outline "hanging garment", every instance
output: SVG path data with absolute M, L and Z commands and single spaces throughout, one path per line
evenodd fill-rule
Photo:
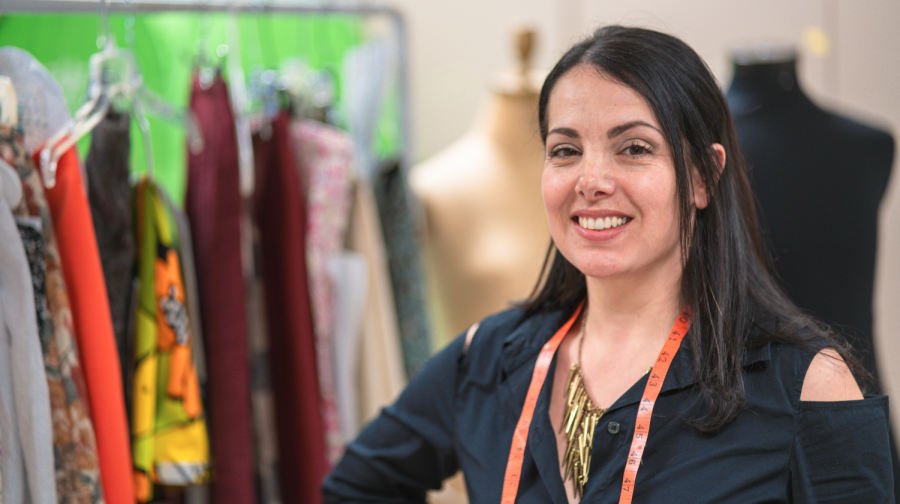
M 378 158 L 375 147 L 381 140 L 385 140 L 398 130 L 395 125 L 389 123 L 390 127 L 379 129 L 380 121 L 391 114 L 383 114 L 382 110 L 389 93 L 394 89 L 393 76 L 397 74 L 397 56 L 400 52 L 398 38 L 393 34 L 383 34 L 349 50 L 342 60 L 342 93 L 350 135 L 354 141 L 357 164 L 357 172 L 362 178 L 371 179 L 376 169 Z M 396 143 L 400 139 L 393 139 Z
M 364 180 L 358 180 L 353 195 L 352 212 L 347 234 L 347 248 L 363 256 L 367 265 L 367 291 L 363 325 L 358 356 L 357 388 L 358 394 L 358 429 L 379 415 L 383 407 L 393 403 L 406 385 L 396 314 L 381 229 L 371 188 Z
M 206 148 L 198 154 L 189 153 L 185 208 L 191 224 L 206 350 L 208 382 L 208 417 L 214 478 L 211 485 L 211 500 L 218 504 L 251 504 L 255 502 L 254 485 L 249 363 L 245 303 L 246 290 L 241 261 L 241 198 L 239 192 L 238 154 L 234 120 L 225 83 L 219 77 L 205 90 L 195 76 L 192 85 L 190 107 L 200 124 Z
M 180 261 L 188 314 L 190 320 L 192 345 L 191 349 L 198 378 L 202 391 L 206 383 L 205 349 L 202 338 L 202 325 L 200 321 L 199 292 L 196 277 L 196 264 L 193 249 L 193 236 L 187 215 L 174 203 L 165 191 L 160 190 L 156 193 L 175 222 L 179 238 L 177 250 Z
M 54 325 L 47 296 L 46 256 L 48 252 L 41 230 L 40 219 L 17 217 L 16 221 L 29 264 L 31 274 L 38 333 L 44 357 L 44 367 L 49 390 L 54 439 L 54 457 L 57 495 L 60 503 L 104 503 L 100 479 L 100 469 L 97 455 L 95 434 L 86 403 L 86 387 L 79 367 L 77 351 L 74 342 L 68 333 L 63 332 L 68 338 L 69 346 L 60 347 L 54 333 Z
M 0 436 L 4 444 L 0 465 L 4 480 L 2 487 L 2 500 L 8 503 L 56 504 L 57 497 L 54 473 L 54 441 L 51 420 L 50 398 L 39 336 L 29 262 L 5 194 L 0 199 L 0 279 L 0 379 Z M 41 188 L 22 144 L 22 132 L 20 128 L 0 127 L 0 155 L 7 164 L 17 169 L 22 180 L 24 196 L 15 213 L 28 212 L 28 207 L 42 199 L 43 194 L 34 195 L 31 183 L 36 183 L 36 189 Z
M 191 350 L 191 329 L 186 305 L 180 262 L 176 248 L 179 240 L 174 219 L 161 200 L 153 183 L 144 179 L 137 185 L 135 193 L 138 255 L 139 300 L 136 323 L 135 348 L 135 370 L 132 417 L 132 433 L 135 492 L 138 502 L 148 502 L 152 497 L 152 483 L 174 486 L 185 486 L 205 481 L 209 463 L 208 443 L 199 386 Z
M 346 443 L 352 442 L 359 433 L 357 380 L 361 330 L 361 324 L 365 310 L 367 289 L 367 265 L 364 256 L 353 252 L 343 251 L 329 258 L 327 268 L 334 296 L 334 309 L 339 316 L 335 319 L 333 336 L 334 348 L 340 350 L 333 353 L 335 376 L 336 397 L 342 435 Z
M 108 503 L 130 503 L 134 501 L 130 470 L 131 458 L 119 356 L 116 346 L 105 283 L 87 197 L 83 183 L 76 151 L 74 146 L 59 159 L 55 187 L 46 190 L 46 197 L 55 231 L 65 285 L 68 290 L 74 328 L 88 392 L 91 414 L 95 430 L 104 497 Z
M 265 305 L 269 335 L 269 350 L 279 446 L 279 464 L 282 498 L 285 503 L 315 504 L 322 500 L 319 488 L 328 470 L 318 382 L 315 335 L 309 295 L 306 254 L 306 206 L 288 133 L 287 117 L 283 113 L 271 124 L 272 134 L 267 141 L 255 135 L 253 146 L 256 168 L 254 212 L 260 235 L 261 264 L 265 288 Z
M 61 260 L 52 226 L 40 226 L 40 231 L 47 240 L 45 246 L 47 319 L 41 333 L 47 379 L 50 392 L 54 439 L 57 492 L 61 502 L 104 502 L 104 493 L 101 487 L 97 445 L 86 386 L 78 350 L 75 342 L 72 314 L 68 294 L 61 270 Z M 27 52 L 14 47 L 2 47 L 0 51 L 0 74 L 10 77 L 16 87 L 20 111 L 20 126 L 24 133 L 23 144 L 28 153 L 35 154 L 40 145 L 67 122 L 70 116 L 61 88 L 42 65 Z M 45 206 L 44 194 L 41 189 L 39 198 Z M 43 216 L 43 221 L 49 224 L 50 216 Z M 34 181 L 39 185 L 39 178 L 35 175 Z
M 407 376 L 412 378 L 431 356 L 430 321 L 428 314 L 421 256 L 416 230 L 416 222 L 412 208 L 406 178 L 398 161 L 392 160 L 381 164 L 375 174 L 373 182 L 373 189 L 381 222 L 398 317 L 404 359 Z
M 130 307 L 135 255 L 134 235 L 132 229 L 132 189 L 129 181 L 130 115 L 111 112 L 92 130 L 90 147 L 85 163 L 88 182 L 88 196 L 108 297 L 126 396 L 130 396 L 129 388 L 132 363 L 133 348 L 128 344 L 128 320 Z
M 191 230 L 187 215 L 173 203 L 171 199 L 165 191 L 159 190 L 157 194 L 173 218 L 177 228 L 178 241 L 177 251 L 180 262 L 187 309 L 191 331 L 191 352 L 194 359 L 194 365 L 201 392 L 202 401 L 207 384 L 205 360 L 205 349 L 202 338 L 202 326 L 200 322 L 200 309 L 198 287 L 196 277 L 196 265 L 193 251 Z M 191 485 L 183 492 L 183 504 L 206 504 L 210 503 L 209 494 L 209 485 L 208 480 L 202 484 Z
M 255 260 L 252 275 L 247 285 L 247 307 L 251 360 L 251 381 L 254 430 L 254 443 L 256 458 L 259 504 L 278 504 L 282 503 L 278 473 L 278 457 L 279 457 L 275 403 L 270 367 L 271 357 L 269 347 L 264 298 L 264 284 L 261 269 L 255 266 L 259 263 Z M 258 248 L 258 239 L 252 245 L 256 256 Z M 254 226 L 251 221 L 248 226 Z
M 48 387 L 53 433 L 53 466 L 58 498 L 75 502 L 103 502 L 97 445 L 87 389 L 74 333 L 73 319 L 56 236 L 44 191 L 34 164 L 24 147 L 21 129 L 9 130 L 4 129 L 0 135 L 3 159 L 18 170 L 24 195 L 15 211 L 26 249 L 32 259 L 41 256 L 42 266 L 30 265 L 34 270 L 43 270 L 43 301 L 36 305 L 35 311 L 43 357 L 44 375 Z M 34 233 L 41 234 L 39 243 L 34 237 Z
M 265 291 L 260 258 L 259 230 L 253 221 L 252 209 L 246 208 L 242 217 L 242 229 L 246 231 L 244 235 L 244 249 L 251 260 L 247 261 L 247 311 L 251 360 L 251 382 L 257 481 L 258 485 L 257 492 L 259 504 L 282 504 L 278 469 L 279 449 L 278 444 L 275 402 L 270 361 L 269 338 L 264 299 Z
M 22 185 L 17 170 L 4 161 L 0 166 L 0 209 L 6 209 L 16 207 L 21 200 L 23 194 Z M 3 464 L 2 455 L 2 448 L 0 448 L 0 504 L 3 502 L 2 468 Z M 3 420 L 6 411 L 3 405 L 2 394 L 0 394 L 0 421 Z M 38 303 L 38 293 L 35 292 L 35 305 L 36 314 L 39 314 L 40 307 L 46 306 Z M 41 286 L 44 286 L 44 279 L 42 275 L 39 280 Z M 5 428 L 0 424 L 0 437 L 2 437 L 2 432 Z M 38 262 L 43 266 L 43 257 L 41 256 Z M 31 257 L 27 256 L 30 267 L 32 261 Z M 0 446 L 2 446 L 2 440 L 0 440 Z M 40 335 L 40 326 L 38 329 Z M 33 281 L 33 284 L 38 284 Z
M 344 445 L 337 412 L 332 361 L 334 318 L 333 295 L 327 269 L 328 260 L 340 252 L 348 223 L 352 190 L 353 160 L 353 146 L 349 136 L 337 129 L 312 120 L 301 120 L 290 125 L 290 138 L 307 192 L 306 257 L 315 328 L 318 372 L 328 459 L 333 464 L 342 453 Z

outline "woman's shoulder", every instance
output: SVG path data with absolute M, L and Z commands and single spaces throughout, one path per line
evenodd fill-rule
M 758 379 L 777 382 L 778 386 L 787 394 L 796 410 L 801 407 L 801 401 L 844 401 L 862 399 L 862 394 L 853 374 L 838 352 L 833 349 L 828 341 L 814 339 L 809 341 L 776 341 L 769 340 L 758 344 L 748 355 L 756 355 L 756 363 L 765 362 L 759 366 L 751 365 L 748 373 L 749 377 L 754 377 L 754 370 L 761 371 Z
M 564 321 L 564 312 L 556 311 L 528 315 L 520 308 L 514 307 L 507 310 L 488 316 L 460 335 L 463 361 L 470 370 L 493 368 L 501 364 L 508 368 L 516 367 L 538 353 L 542 345 L 548 340 Z

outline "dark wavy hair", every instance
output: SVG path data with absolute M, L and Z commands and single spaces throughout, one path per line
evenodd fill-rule
M 837 351 L 863 386 L 871 379 L 845 339 L 798 309 L 775 280 L 770 256 L 761 237 L 754 198 L 726 100 L 707 65 L 688 45 L 673 36 L 645 29 L 608 25 L 568 50 L 544 81 L 539 100 L 539 123 L 542 139 L 546 144 L 548 100 L 557 81 L 574 67 L 589 66 L 635 90 L 646 100 L 656 116 L 674 158 L 683 262 L 681 295 L 694 314 L 694 322 L 688 336 L 704 404 L 701 411 L 686 421 L 702 432 L 718 432 L 738 416 L 744 403 L 745 393 L 741 363 L 748 351 L 770 341 L 784 342 L 817 351 L 828 346 Z M 552 239 L 540 279 L 529 299 L 522 304 L 525 316 L 560 309 L 570 313 L 586 296 L 586 277 L 555 249 Z M 708 188 L 709 200 L 707 208 L 698 211 L 692 204 L 692 177 L 697 173 Z M 711 145 L 719 142 L 726 151 L 726 164 L 720 174 Z

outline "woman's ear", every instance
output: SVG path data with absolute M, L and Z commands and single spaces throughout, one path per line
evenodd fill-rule
M 718 176 L 720 176 L 724 169 L 726 161 L 726 153 L 724 148 L 720 143 L 715 143 L 711 145 L 717 166 Z
M 709 199 L 707 188 L 700 175 L 695 168 L 693 177 L 694 185 L 693 190 L 694 198 L 694 202 L 697 209 L 704 209 L 708 205 Z M 713 143 L 711 147 L 717 167 L 717 172 L 716 177 L 720 176 L 725 166 L 726 158 L 726 153 L 724 147 L 718 143 Z

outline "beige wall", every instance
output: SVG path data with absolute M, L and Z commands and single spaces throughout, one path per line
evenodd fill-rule
M 900 2 L 893 0 L 759 0 L 748 1 L 694 0 L 689 1 L 653 0 L 606 1 L 588 0 L 391 0 L 406 15 L 409 26 L 414 154 L 416 160 L 426 159 L 464 133 L 475 114 L 493 72 L 514 63 L 508 29 L 517 22 L 530 21 L 541 31 L 536 63 L 547 69 L 578 36 L 603 23 L 619 23 L 645 26 L 675 34 L 691 45 L 708 63 L 724 87 L 730 82 L 729 46 L 757 40 L 782 41 L 801 46 L 801 83 L 812 97 L 825 106 L 900 134 Z M 900 174 L 896 167 L 882 209 L 875 309 L 876 339 L 889 389 L 900 392 Z M 831 52 L 822 56 L 812 55 L 803 45 L 804 31 L 812 27 L 824 30 L 832 42 Z M 900 415 L 894 417 L 900 428 Z

